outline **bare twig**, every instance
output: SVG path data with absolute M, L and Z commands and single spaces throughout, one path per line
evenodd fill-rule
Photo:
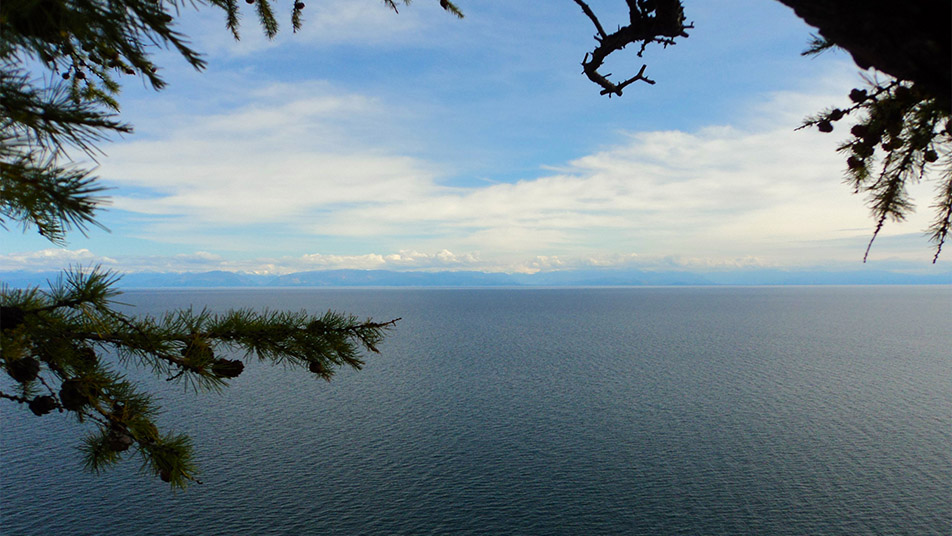
M 607 33 L 592 9 L 584 0 L 574 1 L 594 24 L 598 33 L 595 37 L 598 44 L 592 51 L 586 54 L 582 64 L 584 74 L 593 82 L 602 88 L 601 95 L 621 95 L 624 88 L 638 80 L 652 85 L 656 82 L 645 75 L 646 65 L 642 66 L 636 75 L 620 83 L 614 83 L 609 78 L 611 74 L 604 75 L 598 71 L 608 56 L 633 43 L 640 42 L 639 58 L 650 43 L 658 43 L 665 47 L 676 44 L 675 38 L 688 36 L 685 30 L 693 28 L 693 24 L 685 24 L 680 0 L 656 0 L 653 5 L 635 0 L 627 0 L 631 24 L 619 27 L 614 33 Z
M 575 0 L 576 4 L 578 4 L 586 15 L 591 19 L 595 26 L 601 38 L 599 41 L 607 37 L 607 35 L 596 16 L 592 10 L 584 1 L 580 0 Z

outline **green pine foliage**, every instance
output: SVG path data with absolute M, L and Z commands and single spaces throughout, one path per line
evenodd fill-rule
M 888 220 L 903 221 L 916 207 L 908 192 L 908 186 L 924 180 L 935 180 L 936 186 L 933 221 L 927 231 L 935 247 L 933 263 L 937 262 L 952 226 L 952 119 L 948 110 L 913 84 L 897 80 L 881 81 L 868 77 L 865 89 L 854 88 L 849 95 L 851 106 L 844 108 L 832 108 L 807 119 L 802 127 L 815 126 L 820 132 L 831 133 L 836 123 L 850 116 L 855 121 L 850 130 L 850 136 L 837 150 L 847 155 L 845 182 L 853 188 L 854 193 L 867 195 L 867 204 L 876 223 L 864 257 L 865 263 L 874 241 Z
M 8 377 L 0 398 L 20 403 L 39 417 L 55 412 L 68 414 L 95 427 L 82 446 L 86 468 L 98 472 L 120 461 L 128 451 L 140 457 L 144 470 L 179 488 L 198 479 L 188 436 L 159 430 L 155 419 L 159 409 L 150 395 L 126 379 L 120 370 L 146 370 L 166 380 L 183 384 L 197 392 L 221 389 L 244 371 L 244 360 L 251 359 L 283 364 L 328 381 L 340 367 L 362 368 L 364 352 L 376 352 L 386 332 L 397 320 L 380 323 L 330 311 L 319 315 L 302 312 L 238 310 L 219 315 L 189 309 L 169 313 L 160 318 L 130 316 L 116 311 L 116 275 L 106 270 L 70 271 L 47 289 L 3 290 L 0 296 L 0 344 L 3 366 Z

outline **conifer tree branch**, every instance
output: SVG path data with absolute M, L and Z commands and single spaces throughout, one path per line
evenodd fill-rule
M 59 245 L 65 242 L 65 234 L 73 228 L 85 233 L 90 226 L 104 227 L 96 221 L 96 213 L 99 207 L 106 203 L 106 198 L 100 195 L 106 189 L 97 184 L 97 178 L 90 175 L 88 171 L 74 168 L 70 169 L 55 165 L 52 158 L 38 165 L 27 157 L 12 161 L 0 161 L 0 225 L 7 219 L 20 222 L 23 227 L 35 226 L 40 235 Z
M 807 119 L 800 128 L 815 127 L 822 132 L 832 132 L 836 123 L 850 116 L 857 121 L 850 129 L 851 138 L 837 149 L 847 154 L 846 181 L 857 194 L 864 192 L 875 226 L 863 257 L 864 263 L 868 260 L 873 244 L 888 220 L 903 221 L 915 208 L 907 186 L 934 177 L 939 181 L 935 199 L 936 218 L 927 231 L 936 248 L 933 263 L 937 261 L 948 232 L 949 207 L 952 206 L 952 188 L 946 186 L 951 168 L 949 155 L 952 150 L 952 118 L 942 105 L 916 85 L 900 80 L 881 81 L 875 78 L 866 78 L 867 88 L 853 89 L 849 95 L 852 105 L 844 108 L 832 108 Z M 942 158 L 946 159 L 941 170 L 937 163 Z
M 952 158 L 947 157 L 945 174 L 944 178 L 937 189 L 938 191 L 936 197 L 939 201 L 932 207 L 936 209 L 936 216 L 928 231 L 930 234 L 930 241 L 935 244 L 935 253 L 933 257 L 932 264 L 936 263 L 941 253 L 944 244 L 949 237 L 950 231 L 952 228 Z
M 111 133 L 123 134 L 133 132 L 130 126 L 114 120 L 114 114 L 102 111 L 95 101 L 76 99 L 70 94 L 69 87 L 61 83 L 55 83 L 43 89 L 35 88 L 23 73 L 6 59 L 0 61 L 0 110 L 0 141 L 7 152 L 12 152 L 14 148 L 20 153 L 28 152 L 38 147 L 50 151 L 55 155 L 70 147 L 77 148 L 91 156 L 96 152 L 95 144 L 106 140 Z
M 118 276 L 99 267 L 88 270 L 75 269 L 51 284 L 48 291 L 3 289 L 0 296 L 0 366 L 18 383 L 21 394 L 0 393 L 0 397 L 26 405 L 38 416 L 59 409 L 97 427 L 83 442 L 84 465 L 97 473 L 122 460 L 126 451 L 133 451 L 141 458 L 144 470 L 179 488 L 198 480 L 190 442 L 186 436 L 159 432 L 155 420 L 157 409 L 150 396 L 119 374 L 99 354 L 116 356 L 120 363 L 144 365 L 158 375 L 173 373 L 172 379 L 184 379 L 198 390 L 217 389 L 243 372 L 243 361 L 219 356 L 236 353 L 278 363 L 286 362 L 307 369 L 321 379 L 329 379 L 340 366 L 362 367 L 360 348 L 375 353 L 385 331 L 392 328 L 398 319 L 385 322 L 363 321 L 340 313 L 264 312 L 242 309 L 221 314 L 186 309 L 167 314 L 162 318 L 143 317 L 133 318 L 114 309 Z M 45 385 L 49 395 L 37 394 L 33 384 Z

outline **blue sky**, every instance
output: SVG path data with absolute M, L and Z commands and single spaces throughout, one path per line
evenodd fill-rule
M 394 14 L 378 0 L 326 0 L 306 6 L 303 32 L 291 33 L 288 19 L 274 42 L 263 38 L 248 7 L 240 43 L 232 41 L 219 12 L 183 11 L 180 26 L 210 63 L 206 72 L 196 72 L 168 51 L 157 53 L 168 88 L 156 94 L 134 79 L 125 81 L 122 117 L 135 125 L 136 133 L 104 146 L 98 169 L 113 198 L 100 220 L 111 232 L 74 233 L 64 249 L 15 228 L 4 234 L 0 269 L 42 270 L 97 263 L 122 271 L 198 271 L 218 269 L 270 273 L 338 268 L 471 270 L 521 272 L 598 266 L 706 270 L 756 267 L 858 269 L 873 226 L 862 200 L 841 183 L 844 163 L 834 150 L 845 128 L 828 135 L 794 130 L 805 115 L 845 102 L 849 89 L 860 84 L 859 70 L 842 52 L 802 58 L 811 30 L 781 3 L 761 0 L 685 2 L 687 19 L 696 23 L 690 37 L 669 48 L 652 47 L 639 59 L 632 50 L 615 55 L 605 70 L 630 77 L 644 62 L 656 85 L 633 84 L 621 98 L 606 99 L 581 73 L 580 61 L 593 44 L 594 27 L 574 2 L 459 1 L 467 17 L 460 21 L 441 10 L 437 1 L 418 1 Z M 948 269 L 947 259 L 932 267 L 932 250 L 926 239 L 932 183 L 914 189 L 920 210 L 906 222 L 888 225 L 875 244 L 868 267 L 928 272 Z M 624 1 L 589 2 L 607 29 L 625 21 Z

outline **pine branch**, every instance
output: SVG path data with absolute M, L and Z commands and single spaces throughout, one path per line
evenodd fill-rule
M 803 56 L 809 56 L 818 55 L 824 52 L 832 49 L 836 47 L 835 43 L 827 39 L 821 35 L 811 34 L 811 38 L 807 48 L 800 54 Z
M 873 244 L 888 220 L 903 221 L 915 208 L 908 192 L 908 186 L 928 179 L 930 167 L 939 160 L 939 153 L 945 154 L 946 163 L 937 190 L 935 207 L 937 215 L 929 229 L 930 239 L 936 246 L 933 262 L 937 260 L 949 231 L 949 219 L 952 213 L 952 187 L 948 186 L 949 176 L 952 171 L 952 132 L 952 119 L 940 104 L 915 86 L 899 80 L 882 83 L 873 78 L 867 78 L 868 88 L 852 90 L 849 95 L 852 105 L 846 108 L 832 108 L 807 119 L 800 128 L 813 126 L 825 133 L 833 132 L 835 124 L 850 116 L 857 117 L 857 123 L 850 128 L 851 138 L 837 149 L 848 154 L 846 180 L 857 194 L 867 194 L 867 205 L 876 224 L 862 260 L 867 261 Z
M 255 3 L 256 11 L 258 15 L 260 23 L 268 39 L 272 39 L 278 34 L 278 25 L 270 6 L 269 0 L 257 0 Z
M 77 148 L 91 156 L 96 152 L 94 144 L 107 140 L 111 133 L 132 133 L 132 128 L 128 125 L 114 121 L 115 115 L 98 110 L 96 102 L 73 99 L 66 85 L 59 83 L 51 85 L 41 90 L 32 86 L 25 74 L 8 61 L 0 61 L 0 143 L 4 149 L 4 159 L 9 158 L 8 154 L 35 154 L 41 148 L 55 155 L 71 147 Z
M 97 184 L 97 177 L 91 176 L 87 170 L 57 166 L 52 156 L 38 165 L 32 158 L 22 157 L 10 161 L 0 160 L 0 225 L 7 219 L 19 222 L 25 228 L 35 226 L 40 235 L 57 244 L 64 244 L 67 231 L 75 229 L 85 234 L 90 226 L 104 227 L 96 221 L 96 211 L 108 201 L 101 194 L 106 189 Z
M 948 155 L 946 159 L 944 177 L 938 188 L 936 197 L 937 203 L 932 207 L 936 209 L 936 216 L 928 230 L 930 234 L 930 241 L 935 244 L 935 253 L 932 260 L 933 265 L 937 262 L 945 242 L 949 237 L 950 229 L 952 229 L 952 155 Z

